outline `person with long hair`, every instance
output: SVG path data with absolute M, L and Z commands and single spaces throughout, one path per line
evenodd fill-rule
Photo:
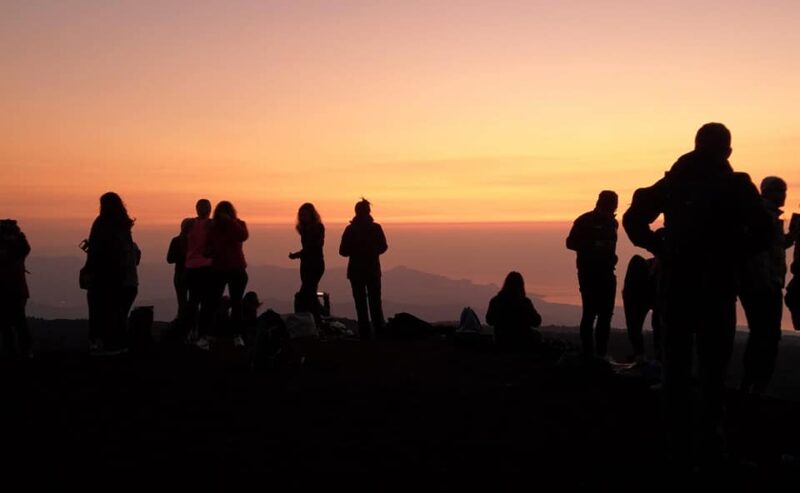
M 486 316 L 486 322 L 495 328 L 495 339 L 497 346 L 506 349 L 533 349 L 541 338 L 539 334 L 533 330 L 541 325 L 542 319 L 531 301 L 527 296 L 523 276 L 518 272 L 512 271 L 506 276 L 503 286 L 496 296 L 491 299 Z
M 371 214 L 371 203 L 363 198 L 355 206 L 355 216 L 343 232 L 339 252 L 341 256 L 348 257 L 347 277 L 350 281 L 358 318 L 360 339 L 369 340 L 373 329 L 377 336 L 384 332 L 385 326 L 381 295 L 381 268 L 379 256 L 387 251 L 388 247 L 384 232 L 380 224 L 376 223 Z
M 195 344 L 202 349 L 208 349 L 209 345 L 208 340 L 216 309 L 214 299 L 215 284 L 212 269 L 212 259 L 208 256 L 207 247 L 207 237 L 211 224 L 212 205 L 208 199 L 199 199 L 196 204 L 196 217 L 183 219 L 181 226 L 181 237 L 185 255 L 185 280 L 188 291 L 188 298 L 185 310 L 181 313 L 182 321 L 188 327 L 191 339 L 196 338 Z
M 206 243 L 207 255 L 211 260 L 211 265 L 214 278 L 214 295 L 215 305 L 219 304 L 227 286 L 230 302 L 232 326 L 236 336 L 236 342 L 241 344 L 242 299 L 248 282 L 248 276 L 246 270 L 247 265 L 243 251 L 243 242 L 247 240 L 249 235 L 246 223 L 238 218 L 236 210 L 231 202 L 227 201 L 217 203 L 207 235 Z
M 325 235 L 325 228 L 320 216 L 314 205 L 310 203 L 305 203 L 298 209 L 296 229 L 301 238 L 302 250 L 288 254 L 290 259 L 300 259 L 300 267 L 301 287 L 295 299 L 295 312 L 309 312 L 313 314 L 319 324 L 322 309 L 317 298 L 317 293 L 320 281 L 325 271 L 325 266 L 323 250 Z
M 89 307 L 90 341 L 90 349 L 95 354 L 118 354 L 126 349 L 127 339 L 126 329 L 128 314 L 138 293 L 138 281 L 137 268 L 142 254 L 133 239 L 131 231 L 135 221 L 130 218 L 123 202 L 119 195 L 110 191 L 100 197 L 100 211 L 91 228 L 88 244 L 86 270 L 89 281 L 87 297 Z

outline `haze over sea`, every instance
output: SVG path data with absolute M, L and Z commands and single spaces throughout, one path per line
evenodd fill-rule
M 475 283 L 500 285 L 508 271 L 517 270 L 524 275 L 528 292 L 550 303 L 581 305 L 575 269 L 575 255 L 564 246 L 571 222 L 521 222 L 517 223 L 439 223 L 415 224 L 383 223 L 390 247 L 381 260 L 385 271 L 400 266 L 457 280 L 466 279 Z M 250 238 L 245 244 L 245 254 L 251 267 L 267 265 L 286 268 L 299 269 L 298 263 L 287 258 L 289 252 L 299 249 L 299 238 L 291 224 L 254 224 L 250 223 Z M 22 223 L 34 249 L 34 257 L 83 257 L 77 245 L 87 235 L 90 224 L 39 222 Z M 138 224 L 134 227 L 134 237 L 143 252 L 142 264 L 162 264 L 167 269 L 165 258 L 169 240 L 178 233 L 179 217 L 174 226 Z M 346 266 L 346 260 L 338 255 L 339 240 L 345 224 L 331 222 L 327 227 L 325 252 L 328 272 L 321 285 L 322 290 L 333 283 L 332 276 L 342 276 L 342 272 L 335 270 Z M 633 254 L 647 255 L 643 251 L 632 246 L 621 229 L 618 247 L 618 290 L 615 326 L 623 328 L 621 289 L 628 260 Z M 154 286 L 151 279 L 143 278 L 138 300 L 153 300 L 156 292 L 164 293 L 166 286 Z M 385 292 L 386 299 L 413 297 L 411 293 Z M 33 270 L 29 276 L 40 278 L 55 274 Z M 784 328 L 790 328 L 789 318 L 784 316 Z M 242 218 L 247 220 L 247 211 L 241 211 Z M 740 314 L 739 325 L 744 325 L 744 317 Z M 62 288 L 78 290 L 76 285 Z M 451 298 L 440 292 L 442 300 Z M 251 277 L 251 286 L 259 280 Z M 60 273 L 69 280 L 70 273 Z M 287 299 L 294 293 L 287 292 Z M 437 299 L 429 299 L 434 305 Z

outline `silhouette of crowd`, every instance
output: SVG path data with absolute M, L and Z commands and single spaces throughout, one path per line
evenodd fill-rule
M 680 157 L 659 181 L 635 191 L 621 222 L 632 244 L 649 252 L 652 257 L 634 256 L 627 266 L 622 295 L 633 365 L 646 365 L 643 325 L 651 311 L 654 361 L 663 369 L 663 392 L 670 453 L 676 468 L 721 460 L 725 448 L 720 424 L 723 416 L 723 387 L 734 342 L 737 297 L 745 310 L 749 332 L 743 363 L 742 391 L 756 396 L 767 390 L 778 353 L 784 302 L 789 307 L 795 329 L 800 329 L 800 255 L 795 247 L 791 272 L 794 276 L 786 289 L 786 250 L 797 242 L 800 223 L 794 214 L 786 233 L 782 215 L 788 189 L 780 177 L 765 177 L 758 190 L 747 174 L 734 171 L 728 160 L 732 151 L 730 131 L 720 123 L 708 123 L 697 131 L 693 150 Z M 178 313 L 175 325 L 180 338 L 206 350 L 221 336 L 241 345 L 252 345 L 261 337 L 255 333 L 261 304 L 255 292 L 246 292 L 249 280 L 243 246 L 249 237 L 248 227 L 231 202 L 222 200 L 214 208 L 206 198 L 196 202 L 196 216 L 184 219 L 167 252 L 167 262 L 173 264 Z M 138 291 L 138 265 L 142 254 L 131 236 L 134 224 L 120 196 L 110 191 L 100 197 L 99 213 L 82 245 L 87 258 L 78 278 L 88 300 L 90 349 L 93 354 L 112 355 L 124 352 L 129 344 L 128 317 Z M 577 217 L 566 239 L 566 247 L 576 252 L 577 275 L 582 304 L 579 335 L 584 359 L 609 361 L 608 344 L 617 291 L 618 194 L 610 190 L 602 190 L 593 209 Z M 373 218 L 370 203 L 364 198 L 355 204 L 354 216 L 340 237 L 339 254 L 348 259 L 347 272 L 357 316 L 359 338 L 365 340 L 386 335 L 387 326 L 383 312 L 380 257 L 389 249 L 383 229 Z M 0 220 L 0 329 L 5 350 L 24 357 L 31 354 L 31 339 L 24 311 L 28 295 L 24 262 L 31 249 L 15 220 Z M 535 351 L 542 339 L 536 329 L 543 321 L 526 292 L 522 274 L 509 272 L 499 293 L 490 300 L 485 319 L 494 329 L 495 344 L 501 349 Z M 302 248 L 288 256 L 300 261 L 300 287 L 295 296 L 295 312 L 308 314 L 318 326 L 330 315 L 320 299 L 319 286 L 325 272 L 325 227 L 319 212 L 311 202 L 300 205 L 295 224 Z M 696 351 L 700 406 L 694 406 L 693 363 Z M 271 331 L 264 338 L 278 341 L 286 334 Z M 274 311 L 263 319 L 277 328 Z M 663 215 L 663 226 L 651 227 Z

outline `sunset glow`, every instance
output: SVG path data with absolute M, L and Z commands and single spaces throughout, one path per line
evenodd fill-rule
M 6 1 L 0 7 L 0 161 L 4 177 L 0 186 L 0 215 L 27 220 L 88 222 L 96 213 L 96 198 L 108 189 L 120 192 L 140 224 L 171 224 L 188 213 L 197 196 L 232 200 L 250 222 L 289 222 L 300 202 L 311 200 L 329 220 L 346 221 L 356 198 L 369 197 L 384 222 L 567 221 L 592 206 L 598 189 L 617 189 L 624 207 L 635 188 L 658 179 L 678 155 L 690 149 L 696 127 L 707 121 L 723 121 L 734 133 L 733 165 L 758 179 L 771 174 L 782 175 L 790 184 L 788 211 L 797 209 L 799 178 L 795 145 L 800 139 L 798 1 L 685 1 L 498 1 L 494 2 L 366 1 L 320 1 L 252 2 L 70 2 Z

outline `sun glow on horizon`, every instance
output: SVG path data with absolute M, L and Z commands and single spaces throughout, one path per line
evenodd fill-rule
M 618 190 L 622 212 L 636 187 L 652 184 L 691 144 L 695 130 L 706 121 L 722 121 L 734 132 L 734 168 L 749 172 L 757 182 L 766 175 L 784 176 L 790 187 L 787 212 L 794 211 L 800 197 L 795 145 L 800 138 L 799 88 L 800 4 L 790 1 L 748 2 L 646 2 L 510 1 L 488 2 L 356 1 L 107 3 L 87 0 L 77 3 L 5 1 L 0 9 L 0 56 L 5 72 L 0 81 L 0 162 L 6 175 L 0 186 L 0 214 L 25 221 L 90 222 L 96 213 L 98 196 L 111 189 L 120 193 L 140 225 L 169 225 L 190 214 L 197 197 L 233 201 L 244 219 L 255 224 L 290 224 L 300 203 L 312 200 L 331 223 L 349 220 L 354 202 L 363 196 L 374 202 L 378 220 L 388 223 L 463 223 L 568 221 L 593 206 L 599 189 Z

